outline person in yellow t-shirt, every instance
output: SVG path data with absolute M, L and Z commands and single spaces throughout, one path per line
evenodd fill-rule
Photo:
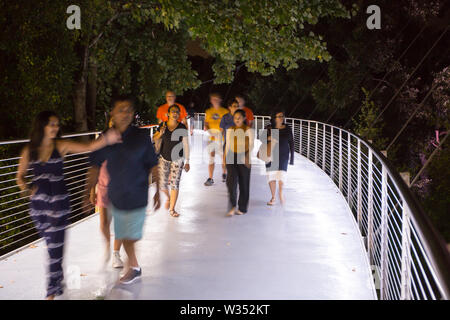
M 223 148 L 222 146 L 223 142 L 222 135 L 220 128 L 220 122 L 222 118 L 225 114 L 229 113 L 228 109 L 221 106 L 222 99 L 220 94 L 216 93 L 212 93 L 210 96 L 210 102 L 212 106 L 205 111 L 205 129 L 210 135 L 208 144 L 209 160 L 209 167 L 208 165 L 209 176 L 204 185 L 206 186 L 210 186 L 214 183 L 214 179 L 213 181 L 215 151 L 218 149 L 219 153 L 223 152 Z M 224 171 L 222 176 L 226 175 Z

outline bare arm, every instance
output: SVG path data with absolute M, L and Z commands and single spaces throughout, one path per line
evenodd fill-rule
M 247 130 L 249 138 L 249 153 L 251 153 L 254 147 L 254 141 L 255 137 L 254 130 L 251 128 Z
M 254 130 L 250 128 L 246 131 L 246 135 L 248 135 L 249 139 L 249 148 L 245 155 L 247 168 L 248 167 L 251 165 L 251 156 L 254 145 Z
M 113 144 L 121 141 L 120 133 L 113 129 L 109 129 L 105 134 L 101 136 L 97 139 L 87 143 L 76 142 L 72 140 L 63 140 L 57 141 L 58 150 L 63 157 L 69 153 L 78 153 L 95 151 L 104 147 L 110 144 Z
M 17 184 L 20 189 L 24 195 L 24 196 L 32 194 L 31 193 L 31 189 L 27 187 L 27 182 L 25 178 L 27 171 L 28 170 L 30 161 L 29 160 L 29 149 L 27 145 L 22 151 L 20 161 L 19 159 L 19 164 L 18 171 L 16 175 Z
M 154 210 L 158 210 L 160 207 L 160 196 L 159 177 L 159 167 L 160 166 L 156 165 L 150 170 L 149 180 L 150 184 L 149 184 L 150 186 L 153 181 L 156 183 L 156 190 L 155 194 L 153 198 L 153 206 Z
M 85 189 L 85 205 L 87 205 L 87 201 L 88 203 L 92 192 L 98 181 L 98 180 L 100 169 L 98 166 L 93 166 L 88 169 L 86 181 L 87 179 L 87 181 Z M 96 204 L 94 203 L 90 202 L 94 205 Z
M 186 163 L 189 163 L 190 155 L 190 151 L 188 138 L 187 137 L 183 137 L 182 139 L 183 145 L 183 153 L 186 160 Z

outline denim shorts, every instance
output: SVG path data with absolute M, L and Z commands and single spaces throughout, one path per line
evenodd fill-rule
M 110 205 L 110 210 L 114 219 L 114 227 L 115 239 L 122 240 L 138 240 L 142 238 L 142 233 L 145 219 L 146 215 L 146 207 L 139 208 L 128 210 L 121 210 L 116 208 L 112 205 Z

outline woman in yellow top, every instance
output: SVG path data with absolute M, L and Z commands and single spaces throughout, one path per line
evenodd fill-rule
M 213 177 L 214 169 L 214 165 L 215 151 L 218 150 L 220 154 L 223 150 L 222 146 L 223 144 L 222 140 L 222 136 L 220 128 L 220 122 L 223 116 L 229 112 L 228 109 L 222 107 L 221 104 L 222 99 L 219 93 L 212 93 L 210 96 L 211 107 L 205 111 L 205 127 L 204 129 L 208 132 L 210 136 L 208 144 L 208 151 L 210 155 L 209 160 L 209 164 L 208 168 L 209 172 L 209 176 L 204 185 L 207 186 L 211 186 L 214 182 Z M 222 173 L 225 175 L 225 172 Z
M 254 142 L 254 130 L 244 123 L 246 116 L 244 111 L 239 109 L 234 112 L 233 119 L 235 125 L 227 130 L 226 141 L 224 155 L 224 160 L 227 170 L 227 179 L 226 181 L 229 194 L 229 206 L 227 216 L 233 216 L 235 213 L 239 215 L 246 213 L 248 208 L 251 167 L 251 154 Z M 237 200 L 237 188 L 239 184 L 239 200 Z

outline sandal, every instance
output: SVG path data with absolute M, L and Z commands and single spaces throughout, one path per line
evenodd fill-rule
M 236 209 L 234 208 L 233 208 L 225 215 L 229 217 L 230 217 L 234 215 L 236 213 Z
M 241 215 L 245 214 L 245 213 L 239 210 L 237 210 L 236 213 L 237 215 Z
M 173 210 L 169 210 L 170 215 L 174 217 L 178 217 L 179 216 L 179 212 L 178 214 L 175 210 L 171 209 Z
M 273 198 L 266 204 L 270 206 L 275 204 L 276 202 L 274 198 Z

